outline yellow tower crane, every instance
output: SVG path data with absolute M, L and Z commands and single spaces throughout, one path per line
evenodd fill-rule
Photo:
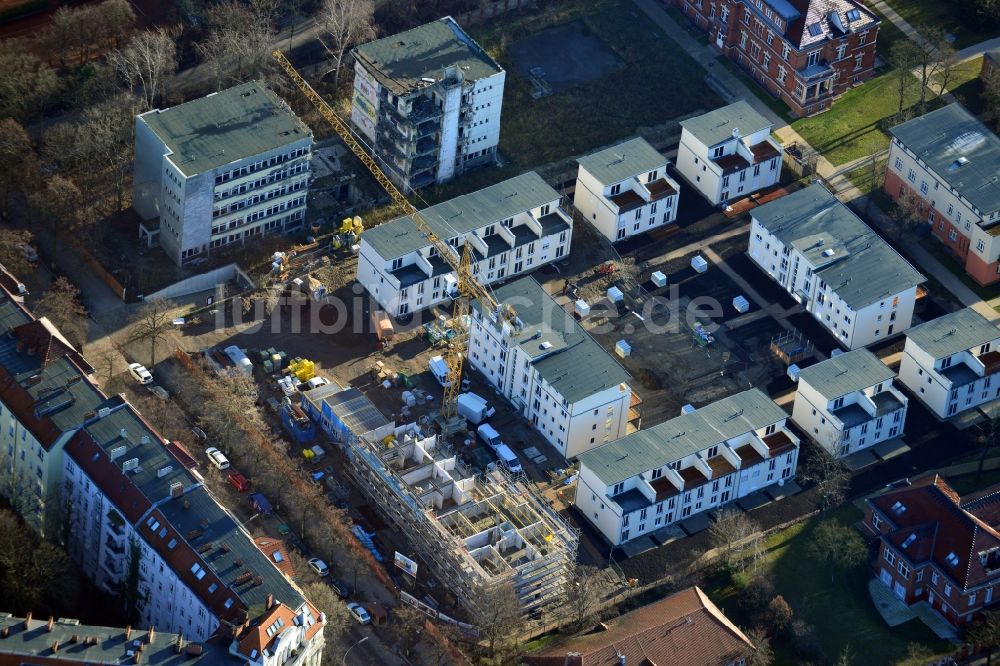
M 453 313 L 457 333 L 444 357 L 450 370 L 442 404 L 442 414 L 447 420 L 456 414 L 458 395 L 460 391 L 463 361 L 468 335 L 465 324 L 469 309 L 469 299 L 477 299 L 485 314 L 489 313 L 498 319 L 514 324 L 517 313 L 510 307 L 499 304 L 486 287 L 478 282 L 472 272 L 472 246 L 467 241 L 460 255 L 458 249 L 438 237 L 417 209 L 392 182 L 377 163 L 372 155 L 368 154 L 354 137 L 350 130 L 329 105 L 300 74 L 280 50 L 274 50 L 272 55 L 304 95 L 316 108 L 360 161 L 364 164 L 390 196 L 393 201 L 411 220 L 438 253 L 456 272 L 458 294 Z

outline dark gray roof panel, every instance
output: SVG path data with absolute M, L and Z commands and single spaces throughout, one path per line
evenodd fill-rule
M 579 165 L 605 187 L 656 169 L 663 169 L 668 161 L 644 139 L 636 137 L 578 159 Z
M 733 138 L 733 130 L 738 130 L 741 136 L 748 136 L 760 130 L 769 128 L 773 125 L 769 120 L 754 110 L 746 101 L 741 100 L 731 104 L 714 110 L 708 113 L 681 121 L 681 126 L 706 146 L 710 147 Z
M 830 400 L 871 387 L 895 377 L 896 373 L 871 352 L 862 348 L 820 362 L 801 371 L 799 380 L 808 384 L 826 399 Z
M 964 351 L 971 349 L 1000 338 L 1000 329 L 972 308 L 965 308 L 955 312 L 947 314 L 909 329 L 906 333 L 907 339 L 913 342 L 921 349 L 937 360 Z

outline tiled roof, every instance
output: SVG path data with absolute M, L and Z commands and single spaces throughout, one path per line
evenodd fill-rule
M 264 555 L 283 573 L 289 578 L 295 579 L 296 572 L 284 543 L 282 540 L 264 536 L 254 538 L 254 542 Z
M 850 33 L 871 29 L 879 22 L 878 17 L 861 3 L 850 0 L 789 0 L 799 13 L 799 17 L 789 24 L 786 34 L 792 43 L 800 48 L 819 46 L 823 41 L 841 38 Z M 849 14 L 852 10 L 857 12 L 857 18 L 850 20 L 855 14 Z

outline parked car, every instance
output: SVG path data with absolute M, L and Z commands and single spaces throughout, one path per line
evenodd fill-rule
M 501 443 L 494 450 L 499 459 L 500 463 L 509 471 L 515 474 L 521 473 L 523 469 L 521 464 L 515 453 L 505 444 Z
M 267 516 L 272 514 L 273 509 L 269 501 L 264 495 L 258 492 L 259 493 L 254 493 L 249 496 L 250 505 L 253 510 L 260 514 Z
M 248 492 L 250 489 L 250 481 L 242 474 L 236 471 L 230 471 L 227 477 L 227 482 L 240 492 Z
M 154 381 L 152 375 L 149 370 L 139 363 L 130 363 L 128 367 L 129 374 L 137 381 L 144 385 L 150 384 Z
M 314 557 L 308 560 L 308 565 L 319 577 L 325 577 L 329 575 L 329 568 L 323 560 Z
M 504 445 L 499 434 L 490 424 L 483 424 L 478 427 L 477 431 L 480 438 L 492 449 L 496 451 L 499 446 Z
M 205 452 L 208 457 L 210 462 L 218 469 L 221 471 L 226 470 L 230 468 L 230 463 L 224 454 L 216 447 L 208 447 Z
M 317 376 L 309 379 L 306 383 L 306 390 L 309 390 L 324 386 L 329 384 L 329 380 L 324 377 Z
M 371 623 L 371 616 L 365 608 L 356 602 L 347 603 L 347 609 L 358 622 L 363 625 Z
M 286 540 L 286 544 L 290 550 L 305 558 L 311 557 L 311 552 L 303 541 L 294 537 Z
M 343 582 L 334 578 L 330 578 L 328 582 L 340 599 L 345 599 L 349 597 L 351 592 L 349 587 Z
M 290 397 L 297 391 L 292 377 L 287 375 L 280 378 L 277 382 L 281 390 L 284 395 Z

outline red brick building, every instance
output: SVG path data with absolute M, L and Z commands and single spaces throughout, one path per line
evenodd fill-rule
M 878 17 L 857 0 L 670 0 L 695 24 L 708 32 L 712 44 L 723 52 L 773 95 L 784 101 L 797 116 L 813 115 L 829 108 L 833 100 L 848 89 L 871 78 L 874 72 L 877 36 L 880 25 Z
M 935 475 L 868 499 L 863 531 L 878 540 L 877 556 L 873 565 L 876 576 L 901 600 L 908 605 L 925 601 L 949 622 L 957 627 L 968 624 L 982 611 L 995 605 L 1000 579 L 1000 485 L 964 498 L 960 497 L 943 478 Z

